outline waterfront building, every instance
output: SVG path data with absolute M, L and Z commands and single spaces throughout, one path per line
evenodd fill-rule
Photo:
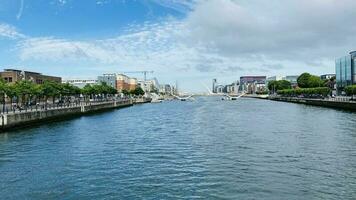
M 171 94 L 175 92 L 171 89 L 174 88 L 170 85 L 168 84 L 160 84 L 159 87 L 159 93 L 167 94 Z
M 243 76 L 241 77 L 240 78 L 240 90 L 250 94 L 253 94 L 259 92 L 265 91 L 266 87 L 266 84 L 267 80 L 266 76 Z
M 224 91 L 224 87 L 226 86 L 222 85 L 217 85 L 215 86 L 215 90 L 216 92 L 214 93 L 223 93 Z
M 282 76 L 270 76 L 272 77 L 268 77 L 266 82 L 268 83 L 268 82 L 272 81 L 276 81 L 283 80 L 284 77 Z
M 224 90 L 223 91 L 224 93 L 233 94 L 237 94 L 239 90 L 239 81 L 236 81 L 232 83 L 224 86 Z
M 292 87 L 294 88 L 297 87 L 298 83 L 297 85 L 297 80 L 299 76 L 295 75 L 288 75 L 286 76 L 276 76 L 268 77 L 266 83 L 267 86 L 270 81 L 276 81 L 285 80 L 290 82 Z
M 116 74 L 103 74 L 102 76 L 98 76 L 98 82 L 102 83 L 106 83 L 107 85 L 112 87 L 116 89 Z
M 216 90 L 217 83 L 217 79 L 213 79 L 212 84 L 212 93 L 217 93 Z
M 240 79 L 240 84 L 253 83 L 265 84 L 266 82 L 266 76 L 241 76 Z
M 296 85 L 297 84 L 297 80 L 299 76 L 297 75 L 288 75 L 284 77 L 283 76 L 282 80 L 286 80 L 289 81 L 292 85 Z
M 319 77 L 323 80 L 327 80 L 331 78 L 336 76 L 336 74 L 324 74 Z
M 138 83 L 136 78 L 127 77 L 129 76 L 122 74 L 117 74 L 116 77 L 116 88 L 118 92 L 122 92 L 123 90 L 132 91 L 130 90 L 135 90 L 138 84 Z
M 154 78 L 149 80 L 143 81 L 145 80 L 139 80 L 138 82 L 138 86 L 142 88 L 144 91 L 148 92 L 159 91 L 160 85 L 157 79 L 158 78 Z
M 130 77 L 128 83 L 128 87 L 130 91 L 133 90 L 135 90 L 137 86 L 138 82 L 136 78 L 134 78 Z
M 354 84 L 356 84 L 356 72 L 355 68 L 356 64 L 356 51 L 352 51 L 349 55 L 339 58 L 335 60 L 335 61 L 336 83 L 338 91 L 339 92 L 340 92 L 347 86 Z
M 99 81 L 95 79 L 66 79 L 68 80 L 63 80 L 62 83 L 68 83 L 72 85 L 80 88 L 84 88 L 85 86 L 89 84 L 90 85 L 95 85 L 99 83 Z
M 36 84 L 41 84 L 45 81 L 52 81 L 60 83 L 62 82 L 62 78 L 60 77 L 44 75 L 40 73 L 36 72 L 25 71 L 14 69 L 4 69 L 4 71 L 2 72 L 0 72 L 0 77 L 8 83 L 14 83 L 21 80 L 26 80 L 31 81 Z

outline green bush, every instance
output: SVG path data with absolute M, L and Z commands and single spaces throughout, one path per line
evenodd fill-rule
M 330 88 L 324 87 L 318 87 L 316 88 L 302 88 L 294 89 L 278 90 L 277 93 L 278 94 L 282 96 L 288 96 L 290 97 L 302 95 L 308 97 L 322 96 L 324 97 L 330 94 L 331 90 Z
M 347 86 L 345 89 L 346 96 L 347 95 L 349 96 L 356 95 L 356 85 L 351 85 L 353 86 Z

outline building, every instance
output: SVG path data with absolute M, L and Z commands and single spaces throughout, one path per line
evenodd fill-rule
M 116 88 L 118 92 L 122 92 L 123 90 L 132 91 L 130 90 L 135 90 L 137 88 L 138 82 L 136 78 L 131 78 L 126 75 L 122 74 L 117 74 L 116 77 Z
M 282 81 L 283 80 L 286 80 L 290 82 L 292 85 L 293 86 L 297 86 L 297 80 L 299 76 L 297 75 L 290 75 L 283 77 Z
M 213 93 L 217 93 L 216 89 L 217 83 L 217 79 L 213 79 L 212 84 L 212 91 Z
M 112 87 L 116 89 L 116 74 L 103 74 L 102 76 L 98 76 L 98 82 L 102 83 L 106 83 L 107 85 Z
M 91 85 L 95 85 L 99 83 L 99 81 L 94 79 L 69 79 L 67 80 L 63 80 L 62 83 L 68 83 L 72 85 L 80 88 L 84 88 L 87 84 Z
M 138 82 L 136 78 L 132 78 L 130 77 L 129 79 L 129 83 L 128 84 L 129 90 L 135 90 L 137 88 Z
M 59 83 L 63 82 L 61 77 L 50 76 L 35 72 L 25 71 L 13 69 L 4 69 L 4 71 L 2 72 L 0 72 L 0 77 L 8 83 L 14 83 L 21 80 L 27 80 L 37 84 L 41 84 L 46 81 L 53 81 Z
M 240 90 L 245 92 L 248 93 L 253 94 L 259 92 L 265 91 L 266 89 L 266 84 L 267 80 L 266 76 L 244 76 L 240 77 Z
M 217 85 L 216 84 L 215 89 L 216 92 L 214 93 L 223 93 L 224 91 L 225 86 L 223 85 Z
M 241 76 L 240 79 L 240 84 L 253 83 L 265 84 L 266 82 L 266 76 Z
M 145 80 L 139 80 L 138 82 L 138 86 L 142 88 L 142 89 L 147 92 L 152 92 L 157 91 L 159 92 L 160 85 L 157 79 L 155 78 L 149 80 L 143 81 Z
M 299 76 L 295 75 L 289 75 L 285 76 L 276 76 L 268 77 L 266 83 L 267 86 L 268 84 L 268 82 L 272 81 L 276 81 L 285 80 L 290 82 L 292 86 L 292 87 L 296 87 L 297 85 L 297 80 Z
M 272 76 L 267 78 L 267 83 L 271 81 L 276 81 L 283 80 L 284 77 L 282 76 Z
M 356 84 L 356 72 L 355 68 L 356 64 L 356 51 L 352 51 L 349 55 L 336 59 L 335 62 L 336 82 L 338 93 L 342 91 L 345 87 L 354 84 Z
M 331 78 L 336 76 L 336 74 L 324 74 L 320 76 L 320 79 L 325 80 L 331 79 Z

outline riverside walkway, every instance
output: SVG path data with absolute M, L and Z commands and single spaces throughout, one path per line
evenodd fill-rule
M 4 112 L 0 116 L 0 131 L 5 130 L 11 128 L 15 128 L 23 126 L 27 126 L 32 124 L 50 120 L 58 120 L 67 117 L 79 115 L 83 115 L 83 114 L 102 110 L 119 108 L 124 107 L 131 106 L 135 103 L 133 99 L 121 99 L 117 100 L 94 102 L 86 102 L 74 103 L 59 105 L 36 106 L 28 107 L 24 109 L 18 109 Z

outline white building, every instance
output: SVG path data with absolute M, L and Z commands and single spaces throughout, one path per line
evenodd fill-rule
M 95 85 L 99 83 L 98 80 L 94 79 L 66 79 L 68 80 L 63 80 L 62 83 L 68 83 L 72 85 L 77 87 L 82 88 L 86 85 L 88 84 L 91 85 Z

